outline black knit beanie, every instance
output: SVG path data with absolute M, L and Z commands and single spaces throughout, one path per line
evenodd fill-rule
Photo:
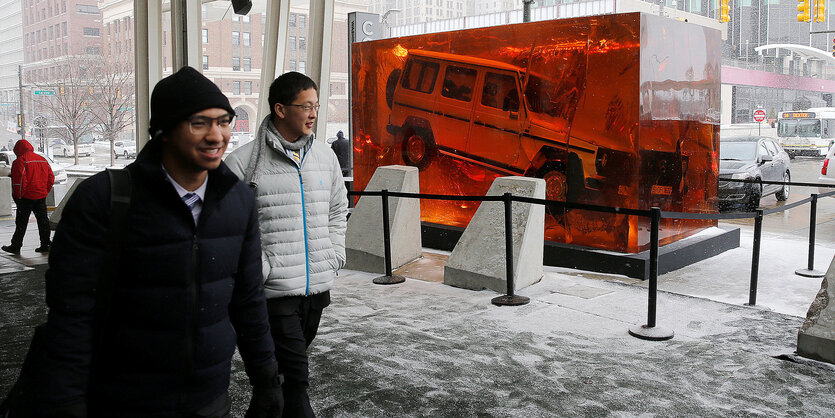
M 175 73 L 159 81 L 155 86 L 152 93 L 150 102 L 151 114 L 149 132 L 153 139 L 169 131 L 181 121 L 194 114 L 205 109 L 214 108 L 222 108 L 235 113 L 228 99 L 213 82 L 192 67 L 186 66 Z

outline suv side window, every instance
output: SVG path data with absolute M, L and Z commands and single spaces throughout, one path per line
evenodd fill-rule
M 472 94 L 476 79 L 477 71 L 473 69 L 449 65 L 446 70 L 441 93 L 445 97 L 468 102 L 472 100 Z
M 405 74 L 402 79 L 402 87 L 408 89 L 426 93 L 432 93 L 439 69 L 439 64 L 437 63 L 420 60 L 411 60 L 408 64 Z
M 8 158 L 6 154 L 0 154 L 0 162 L 4 163 L 8 165 L 10 165 Z
M 770 155 L 770 154 L 765 146 L 765 142 L 760 142 L 759 145 L 758 156 L 761 156 Z
M 508 75 L 494 73 L 488 72 L 485 77 L 484 87 L 482 94 L 481 104 L 488 107 L 499 108 L 505 111 L 519 111 L 519 96 L 514 78 Z

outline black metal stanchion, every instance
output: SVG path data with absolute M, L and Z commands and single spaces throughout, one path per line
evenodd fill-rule
M 637 338 L 654 341 L 660 341 L 672 339 L 674 335 L 674 331 L 661 328 L 656 326 L 657 283 L 658 270 L 659 236 L 661 210 L 657 206 L 651 209 L 651 237 L 650 241 L 649 270 L 648 305 L 648 319 L 646 325 L 630 327 L 629 334 Z
M 529 303 L 530 299 L 524 296 L 515 295 L 513 259 L 512 214 L 512 197 L 511 193 L 504 193 L 503 197 L 505 220 L 506 273 L 507 290 L 507 294 L 493 298 L 491 301 L 494 305 L 501 306 L 514 306 L 523 305 Z
M 761 237 L 762 231 L 763 209 L 757 209 L 755 218 L 754 235 L 752 258 L 751 277 L 749 291 L 749 301 L 746 305 L 751 306 L 755 306 L 756 304 L 758 277 Z
M 406 279 L 402 276 L 392 274 L 391 257 L 390 238 L 388 190 L 383 188 L 381 197 L 382 201 L 383 235 L 384 239 L 385 275 L 373 279 L 373 283 L 386 285 L 393 284 L 403 283 Z
M 795 271 L 796 274 L 804 277 L 817 278 L 825 277 L 825 272 L 814 270 L 814 257 L 815 241 L 816 219 L 816 211 L 818 196 L 818 194 L 811 194 L 810 221 L 809 241 L 808 260 L 808 265 L 806 269 L 799 269 Z

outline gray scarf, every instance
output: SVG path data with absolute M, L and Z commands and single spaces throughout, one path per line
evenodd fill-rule
M 314 139 L 313 134 L 300 137 L 296 142 L 290 142 L 284 139 L 278 131 L 272 122 L 272 114 L 266 116 L 260 125 L 255 139 L 256 143 L 253 147 L 247 167 L 245 172 L 244 183 L 248 185 L 253 189 L 257 188 L 258 181 L 261 171 L 262 160 L 268 153 L 268 146 L 278 153 L 285 154 L 285 150 L 295 150 L 308 149 Z

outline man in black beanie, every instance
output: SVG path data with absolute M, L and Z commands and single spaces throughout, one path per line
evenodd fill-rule
M 253 193 L 220 161 L 231 135 L 234 111 L 217 86 L 193 68 L 186 67 L 157 83 L 151 97 L 150 141 L 127 168 L 131 181 L 131 203 L 125 219 L 120 253 L 114 253 L 105 240 L 110 225 L 111 181 L 107 173 L 99 173 L 81 183 L 66 205 L 54 238 L 46 279 L 47 304 L 50 310 L 44 333 L 44 355 L 38 360 L 36 417 L 230 417 L 231 401 L 228 391 L 233 353 L 238 348 L 254 391 L 246 417 L 280 417 L 283 406 L 281 383 L 271 338 L 262 283 L 258 218 Z M 116 259 L 118 275 L 102 279 L 113 287 L 107 316 L 97 316 L 96 287 L 106 259 Z

